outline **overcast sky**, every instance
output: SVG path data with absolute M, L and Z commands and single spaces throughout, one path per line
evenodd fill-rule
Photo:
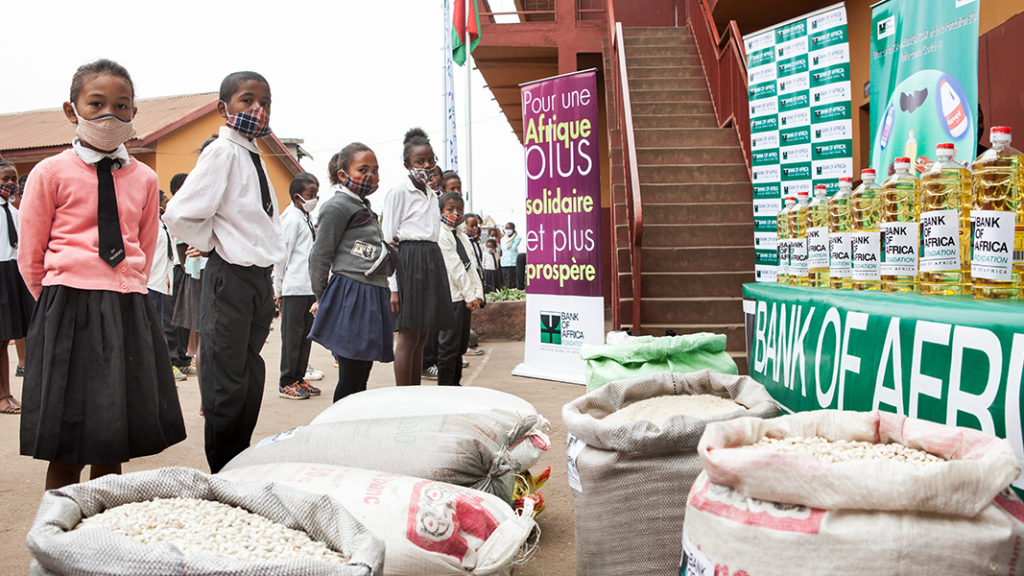
M 72 75 L 79 65 L 105 56 L 128 68 L 140 98 L 215 91 L 226 73 L 252 69 L 268 77 L 273 95 L 271 126 L 279 137 L 305 139 L 303 147 L 315 157 L 301 162 L 326 185 L 326 163 L 333 154 L 350 141 L 363 141 L 377 152 L 383 181 L 374 205 L 382 206 L 384 192 L 403 176 L 402 137 L 408 128 L 419 125 L 428 132 L 443 163 L 442 0 L 317 1 L 313 0 L 255 1 L 242 4 L 192 0 L 177 0 L 173 3 L 139 2 L 88 6 L 63 0 L 37 2 L 6 2 L 3 10 L 5 58 L 0 96 L 0 113 L 57 107 L 66 100 Z M 510 219 L 524 227 L 525 182 L 522 148 L 477 70 L 472 73 L 474 208 L 501 223 Z M 460 164 L 465 164 L 465 70 L 455 66 L 457 104 L 459 128 Z

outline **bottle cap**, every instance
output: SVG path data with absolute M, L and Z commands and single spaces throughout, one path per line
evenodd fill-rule
M 948 150 L 952 151 L 955 150 L 955 145 L 952 143 L 940 143 L 936 145 L 936 150 Z
M 852 184 L 852 178 L 850 177 L 841 177 L 840 179 L 839 177 L 839 181 L 842 185 L 844 183 L 848 184 Z
M 1011 134 L 1011 127 L 1007 126 L 993 126 L 991 129 L 991 133 L 996 134 Z
M 876 171 L 873 169 L 862 169 L 861 174 L 863 179 L 864 176 L 869 176 L 873 177 L 876 175 Z
M 822 195 L 826 194 L 828 188 L 824 185 L 817 185 L 814 187 L 814 191 L 815 195 Z
M 792 195 L 788 195 L 785 199 L 788 201 L 790 200 L 795 201 L 796 201 L 796 197 Z
M 910 162 L 910 158 L 908 157 L 898 157 L 894 159 L 894 163 L 897 164 L 909 164 Z
M 798 197 L 808 197 L 808 195 L 809 195 L 807 191 L 799 191 L 797 194 Z

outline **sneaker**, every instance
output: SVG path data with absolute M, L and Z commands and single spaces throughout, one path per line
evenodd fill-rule
M 479 356 L 485 354 L 484 350 L 477 347 L 470 347 L 464 355 L 469 356 Z
M 181 372 L 187 376 L 192 376 L 197 375 L 197 370 L 193 364 L 190 364 L 180 369 Z
M 423 370 L 421 374 L 423 378 L 435 380 L 438 378 L 438 369 L 436 365 L 435 366 L 431 366 Z
M 309 393 L 304 389 L 299 387 L 297 382 L 293 384 L 284 386 L 279 386 L 279 397 L 287 399 L 300 400 L 309 398 Z
M 16 371 L 15 376 L 18 377 L 24 377 L 25 373 L 25 367 L 22 365 L 20 365 L 16 367 Z
M 321 395 L 321 390 L 318 388 L 312 385 L 306 380 L 300 380 L 294 384 L 299 388 L 307 392 L 309 396 L 317 396 Z
M 175 381 L 182 381 L 187 379 L 187 377 L 177 366 L 172 366 L 172 373 Z
M 319 381 L 323 379 L 325 375 L 323 372 L 315 368 L 310 365 L 307 365 L 307 369 L 304 378 L 305 381 Z

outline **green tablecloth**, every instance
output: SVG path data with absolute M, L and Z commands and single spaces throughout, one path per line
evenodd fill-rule
M 750 375 L 764 385 L 777 401 L 792 412 L 827 408 L 865 411 L 879 409 L 937 422 L 979 429 L 1010 439 L 1022 460 L 1021 387 L 1024 370 L 1024 302 L 977 301 L 967 297 L 927 297 L 914 293 L 897 294 L 794 287 L 771 284 L 745 284 L 744 295 Z

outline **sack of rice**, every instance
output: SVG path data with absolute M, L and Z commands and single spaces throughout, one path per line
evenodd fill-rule
M 489 575 L 509 575 L 514 567 L 526 561 L 533 546 L 537 530 L 529 502 L 521 514 L 517 514 L 504 502 L 490 494 L 449 484 L 394 474 L 336 466 L 301 464 L 268 465 L 223 471 L 219 476 L 232 481 L 269 481 L 330 496 L 339 502 L 385 544 L 387 551 L 383 572 L 389 576 L 434 575 L 438 576 Z
M 67 576 L 85 574 L 96 576 L 248 575 L 272 576 L 317 575 L 366 576 L 383 574 L 384 545 L 339 503 L 327 497 L 264 482 L 240 485 L 187 468 L 167 468 L 124 475 L 114 475 L 46 492 L 26 541 L 34 557 L 30 574 Z
M 622 338 L 612 338 L 604 345 L 583 344 L 579 354 L 586 363 L 585 376 L 588 391 L 594 391 L 609 382 L 668 372 L 685 373 L 707 369 L 726 374 L 738 374 L 738 369 L 735 362 L 726 350 L 726 336 L 720 334 L 699 333 L 676 336 L 645 336 Z
M 508 448 L 530 434 L 537 425 L 538 416 L 522 418 L 509 411 L 471 414 L 435 415 L 341 422 L 300 427 L 267 438 L 242 452 L 225 466 L 224 470 L 270 463 L 311 463 L 356 467 L 412 476 L 474 488 L 494 494 L 512 503 L 515 475 L 522 469 Z
M 374 389 L 347 396 L 327 408 L 312 421 L 312 425 L 390 418 L 436 415 L 488 413 L 495 411 L 506 414 L 510 413 L 535 422 L 534 428 L 510 446 L 511 453 L 520 464 L 520 471 L 524 471 L 533 466 L 550 447 L 548 435 L 549 421 L 539 414 L 532 404 L 518 396 L 482 387 L 409 386 Z
M 678 533 L 683 522 L 686 494 L 701 468 L 696 449 L 707 422 L 751 415 L 773 417 L 779 410 L 763 386 L 749 377 L 725 375 L 706 370 L 685 374 L 667 373 L 614 382 L 565 405 L 562 417 L 569 431 L 568 452 L 569 474 L 575 511 L 576 555 L 577 574 L 589 576 L 669 574 L 677 569 L 681 551 Z
M 1024 505 L 1008 488 L 1021 472 L 1010 442 L 982 432 L 911 419 L 891 413 L 816 411 L 770 419 L 742 418 L 709 425 L 698 448 L 705 471 L 690 490 L 684 526 L 682 567 L 687 574 L 746 574 L 750 576 L 890 574 L 932 576 L 939 574 L 1024 574 L 1021 551 L 1024 534 Z

